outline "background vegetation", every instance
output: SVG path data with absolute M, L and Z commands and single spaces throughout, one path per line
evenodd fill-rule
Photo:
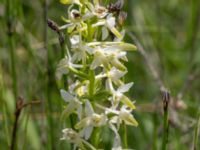
M 137 109 L 134 114 L 139 124 L 138 128 L 128 127 L 128 142 L 129 148 L 133 148 L 137 150 L 152 149 L 161 149 L 163 134 L 163 113 L 161 89 L 164 87 L 170 91 L 171 99 L 169 107 L 169 130 L 168 149 L 177 150 L 200 149 L 198 125 L 200 98 L 200 23 L 200 1 L 196 0 L 161 0 L 157 1 L 153 0 L 125 0 L 125 5 L 124 10 L 128 12 L 128 16 L 125 27 L 127 31 L 126 41 L 137 44 L 139 50 L 128 55 L 130 61 L 126 64 L 128 67 L 127 81 L 134 81 L 134 86 L 129 93 L 133 100 L 136 100 Z M 8 149 L 13 140 L 18 149 L 32 150 L 47 149 L 69 149 L 70 145 L 66 142 L 60 141 L 61 133 L 61 129 L 67 126 L 69 121 L 61 122 L 60 117 L 61 112 L 63 109 L 62 102 L 58 89 L 59 85 L 55 79 L 55 70 L 59 60 L 63 57 L 56 33 L 47 28 L 46 20 L 49 18 L 62 25 L 61 16 L 66 16 L 67 12 L 67 6 L 61 5 L 58 1 L 48 0 L 1 0 L 0 3 L 0 150 Z M 109 132 L 105 132 L 104 143 L 109 145 L 110 141 Z M 13 129 L 16 123 L 16 116 L 19 116 L 17 124 L 16 137 L 13 134 Z M 108 0 L 105 0 L 104 3 L 109 4 Z M 17 100 L 17 110 L 16 105 Z

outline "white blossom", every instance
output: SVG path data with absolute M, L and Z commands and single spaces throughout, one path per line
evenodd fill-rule
M 128 109 L 127 110 L 127 106 L 123 105 L 121 109 L 119 110 L 114 109 L 110 108 L 106 108 L 106 112 L 107 116 L 109 114 L 115 114 L 115 116 L 114 116 L 110 119 L 110 123 L 116 124 L 118 127 L 119 129 L 119 127 L 123 120 L 126 125 L 134 126 L 138 126 L 138 123 L 135 119 L 131 113 L 132 110 Z
M 78 129 L 84 128 L 83 129 L 83 137 L 84 135 L 85 139 L 88 139 L 90 137 L 93 130 L 93 127 L 98 127 L 102 126 L 106 124 L 107 118 L 105 114 L 99 114 L 95 113 L 92 107 L 92 106 L 89 101 L 86 101 L 85 111 L 86 115 L 87 116 L 83 119 L 78 123 L 77 123 L 75 127 Z
M 63 112 L 63 116 L 67 117 L 68 116 L 76 110 L 77 110 L 79 118 L 81 118 L 82 112 L 82 103 L 75 97 L 66 91 L 62 89 L 60 91 L 62 99 L 66 102 L 68 103 L 68 104 L 64 111 Z
M 83 66 L 84 65 L 76 64 L 72 63 L 70 56 L 69 59 L 66 55 L 66 57 L 62 59 L 59 63 L 56 71 L 56 75 L 57 79 L 61 79 L 62 75 L 67 74 L 68 74 L 70 68 L 82 68 Z

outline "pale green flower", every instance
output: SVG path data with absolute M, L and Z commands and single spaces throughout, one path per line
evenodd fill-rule
M 107 19 L 103 19 L 94 24 L 93 23 L 93 27 L 101 26 L 105 26 L 117 37 L 121 39 L 122 37 L 122 36 L 118 30 L 116 29 L 115 24 L 116 26 L 116 21 L 115 17 L 111 16 L 113 15 L 109 15 L 105 18 Z
M 92 150 L 96 150 L 96 148 L 94 148 L 91 144 L 86 141 L 87 140 L 82 139 L 81 135 L 72 129 L 68 128 L 62 130 L 63 134 L 63 138 L 62 136 L 61 140 L 66 140 L 70 142 L 71 143 L 75 144 L 74 150 L 75 148 L 76 150 L 76 146 L 77 147 L 81 148 L 81 150 L 87 150 L 86 146 L 90 148 Z
M 73 35 L 70 39 L 70 41 L 72 45 L 71 49 L 73 52 L 73 54 L 71 60 L 73 62 L 82 60 L 82 63 L 85 64 L 86 62 L 87 53 L 85 52 L 92 51 L 90 47 L 82 43 L 84 42 L 81 41 L 81 37 L 78 35 Z
M 96 79 L 104 78 L 107 77 L 111 79 L 111 81 L 116 81 L 120 79 L 122 77 L 128 72 L 126 71 L 121 71 L 117 69 L 114 67 L 112 67 L 111 70 L 106 73 L 102 73 L 98 75 L 96 75 Z
M 133 82 L 129 83 L 128 83 L 120 86 L 117 90 L 117 91 L 114 92 L 114 94 L 117 100 L 121 101 L 129 107 L 133 109 L 135 109 L 135 107 L 133 103 L 123 94 L 127 92 L 128 92 L 131 87 L 132 87 L 133 83 Z
M 78 69 L 83 67 L 83 65 L 78 64 L 74 64 L 72 63 L 72 59 L 71 57 L 67 57 L 66 55 L 66 57 L 62 59 L 59 63 L 56 71 L 56 75 L 57 79 L 61 79 L 61 78 L 64 74 L 68 74 L 69 70 L 72 69 L 76 69 L 76 68 Z
M 108 60 L 106 55 L 104 53 L 102 49 L 99 48 L 101 47 L 97 47 L 97 48 L 94 53 L 94 59 L 90 66 L 90 68 L 94 70 L 95 69 L 99 66 L 103 65 L 105 68 L 108 68 L 109 64 L 109 60 Z
M 63 134 L 63 138 L 62 136 L 61 140 L 67 140 L 71 143 L 73 143 L 77 145 L 79 147 L 83 149 L 85 149 L 81 138 L 79 134 L 72 129 L 67 128 L 62 130 Z
M 129 91 L 129 90 L 133 84 L 133 82 L 127 84 L 121 85 L 116 91 L 113 87 L 112 83 L 110 79 L 108 79 L 106 83 L 107 85 L 107 89 L 108 89 L 113 93 L 112 104 L 115 109 L 118 105 L 120 101 L 121 102 L 127 106 L 132 109 L 135 109 L 136 108 L 132 101 L 126 96 L 123 94 L 128 91 Z
M 73 114 L 75 110 L 77 110 L 79 118 L 81 119 L 82 113 L 82 103 L 75 97 L 73 95 L 62 89 L 60 91 L 62 99 L 69 104 L 67 106 L 65 109 L 62 114 L 62 116 L 66 117 L 70 115 L 72 112 Z
M 114 67 L 112 68 L 111 69 L 108 74 L 108 76 L 112 81 L 116 81 L 123 77 L 127 72 L 128 71 L 121 71 L 117 69 Z
M 121 51 L 115 48 L 116 47 L 111 48 L 113 47 L 102 47 L 98 46 L 92 49 L 90 49 L 89 53 L 94 55 L 94 57 L 93 62 L 92 62 L 90 67 L 91 69 L 95 69 L 99 66 L 103 65 L 103 67 L 104 67 L 108 70 L 110 65 L 115 67 L 120 70 L 125 71 L 126 71 L 126 67 L 120 62 L 120 58 L 122 60 L 127 60 L 126 57 L 126 52 Z
M 105 114 L 96 114 L 93 109 L 92 106 L 88 100 L 87 100 L 85 104 L 86 105 L 85 108 L 85 112 L 87 116 L 80 121 L 80 122 L 75 125 L 76 130 L 77 129 L 82 129 L 83 127 L 83 133 L 84 131 L 83 136 L 86 138 L 84 139 L 88 139 L 90 137 L 94 127 L 99 127 L 105 125 L 107 121 L 107 118 Z
M 138 122 L 135 119 L 131 113 L 132 110 L 126 108 L 128 107 L 124 105 L 120 110 L 108 109 L 106 110 L 106 114 L 116 114 L 116 116 L 112 117 L 110 121 L 112 123 L 117 124 L 118 128 L 119 128 L 119 127 L 123 120 L 126 125 L 134 126 L 138 126 Z

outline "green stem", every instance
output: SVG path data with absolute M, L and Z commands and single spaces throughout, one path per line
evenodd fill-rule
M 128 148 L 127 135 L 127 128 L 125 122 L 123 125 L 123 136 L 124 148 L 127 149 Z
M 11 65 L 12 77 L 13 87 L 13 91 L 15 99 L 17 99 L 17 81 L 16 66 L 16 62 L 15 51 L 14 46 L 15 48 L 14 43 L 13 35 L 10 35 L 9 38 L 10 51 Z
M 198 136 L 199 132 L 200 120 L 200 111 L 199 111 L 197 120 L 194 134 L 194 141 L 193 145 L 194 143 L 193 150 L 197 150 L 198 146 L 198 144 L 199 134 Z
M 4 101 L 2 108 L 3 106 L 3 114 L 2 112 L 4 119 L 5 117 L 4 121 L 5 123 L 4 124 L 4 128 L 6 139 L 8 146 L 9 146 L 11 142 L 10 143 L 10 138 L 9 125 L 9 120 L 5 118 L 9 118 L 7 114 L 7 111 L 6 104 Z
M 14 11 L 13 9 L 11 0 L 7 0 L 6 7 L 7 5 L 6 11 L 7 9 L 6 17 L 7 21 L 6 24 L 7 22 L 8 34 L 8 41 L 10 48 L 9 46 L 10 52 L 11 65 L 12 79 L 12 86 L 15 99 L 17 98 L 17 81 L 16 66 L 16 62 L 15 49 L 16 51 L 15 47 L 14 36 L 13 38 L 14 34 L 13 27 L 14 22 L 13 17 L 14 19 L 13 11 Z
M 170 100 L 170 94 L 167 90 L 163 90 L 165 91 L 162 91 L 163 97 L 163 109 L 164 113 L 163 122 L 163 137 L 162 146 L 162 150 L 167 150 L 168 139 L 169 129 L 169 125 L 168 112 L 168 108 Z
M 168 111 L 164 111 L 164 117 L 163 121 L 164 127 L 164 131 L 163 135 L 164 133 L 163 138 L 162 150 L 167 150 L 168 136 L 168 134 L 169 130 L 168 132 L 169 127 L 168 122 Z
M 92 98 L 94 94 L 95 78 L 95 75 L 94 70 L 90 70 L 89 73 L 89 82 L 90 80 L 89 89 L 89 94 L 90 98 Z
M 46 105 L 46 109 L 45 111 L 47 115 L 47 121 L 49 126 L 48 131 L 49 134 L 47 134 L 50 142 L 48 145 L 48 149 L 54 149 L 54 135 L 53 119 L 51 114 L 52 112 L 52 108 L 51 87 L 52 87 L 51 82 L 51 77 L 52 73 L 51 66 L 51 58 L 50 51 L 48 49 L 48 30 L 46 22 L 48 17 L 48 2 L 47 0 L 43 0 L 42 3 L 43 10 L 44 28 L 43 39 L 44 37 L 44 47 L 47 52 L 47 56 L 46 61 L 47 61 L 46 66 L 47 70 L 46 87 L 46 98 L 47 100 Z
M 94 132 L 91 138 L 91 142 L 94 147 L 98 148 L 100 135 L 100 128 L 97 127 L 93 129 L 95 130 L 92 132 Z
M 153 150 L 157 150 L 157 140 L 158 142 L 157 138 L 157 134 L 158 122 L 157 112 L 155 112 L 153 116 L 154 123 L 153 136 Z
M 76 69 L 72 67 L 69 67 L 69 70 L 80 77 L 85 78 L 89 77 L 87 76 L 88 75 L 84 73 L 80 71 L 79 71 Z

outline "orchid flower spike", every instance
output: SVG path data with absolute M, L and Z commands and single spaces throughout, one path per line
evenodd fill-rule
M 60 92 L 62 99 L 66 102 L 61 118 L 66 120 L 70 115 L 74 122 L 71 128 L 67 128 L 63 129 L 63 135 L 62 140 L 66 140 L 74 145 L 74 146 L 84 150 L 89 149 L 99 149 L 98 143 L 93 143 L 92 137 L 95 137 L 97 133 L 99 136 L 103 134 L 101 129 L 106 126 L 114 133 L 112 150 L 123 150 L 121 136 L 118 130 L 122 124 L 128 125 L 136 127 L 138 123 L 131 112 L 136 109 L 135 104 L 132 100 L 133 99 L 128 97 L 127 93 L 133 85 L 133 82 L 127 83 L 124 82 L 125 75 L 129 72 L 125 64 L 128 60 L 127 53 L 137 49 L 135 45 L 123 41 L 125 35 L 125 31 L 123 27 L 123 23 L 126 17 L 126 13 L 122 12 L 123 1 L 121 0 L 108 6 L 104 6 L 99 0 L 59 0 L 63 4 L 68 5 L 68 18 L 61 17 L 64 22 L 62 26 L 58 26 L 59 32 L 65 31 L 69 40 L 67 44 L 65 42 L 63 47 L 67 47 L 65 56 L 58 65 L 56 72 L 57 81 L 66 83 L 61 88 Z M 102 138 L 100 136 L 99 142 Z

